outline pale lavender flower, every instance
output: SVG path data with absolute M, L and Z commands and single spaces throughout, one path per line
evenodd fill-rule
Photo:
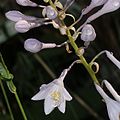
M 82 15 L 85 15 L 86 14 L 94 8 L 98 6 L 100 6 L 106 3 L 108 0 L 91 0 L 91 1 L 90 5 L 83 9 L 82 11 Z
M 96 89 L 103 98 L 106 104 L 109 118 L 111 119 L 109 120 L 119 120 L 120 112 L 120 102 L 116 100 L 111 99 L 104 91 L 99 85 L 95 84 Z M 116 93 L 115 95 L 113 91 L 112 93 L 112 90 L 113 89 L 115 91 L 113 88 L 112 89 L 111 89 L 109 88 L 108 91 L 109 89 L 112 94 L 115 99 L 116 97 Z M 108 85 L 106 86 L 109 87 Z
M 32 100 L 41 100 L 45 99 L 44 102 L 44 110 L 46 115 L 50 113 L 54 110 L 54 108 L 58 107 L 58 108 L 63 114 L 65 111 L 66 105 L 66 101 L 71 101 L 72 99 L 71 95 L 68 93 L 64 86 L 64 85 L 63 81 L 68 71 L 70 70 L 71 66 L 67 69 L 64 69 L 59 78 L 57 79 L 56 79 L 50 83 L 48 84 L 44 84 L 40 87 L 40 91 L 34 96 L 33 95 Z
M 102 8 L 103 9 L 101 9 L 97 12 L 88 18 L 86 23 L 89 22 L 93 21 L 94 20 L 102 15 L 107 13 L 112 12 L 120 8 L 120 0 L 108 0 L 104 5 Z

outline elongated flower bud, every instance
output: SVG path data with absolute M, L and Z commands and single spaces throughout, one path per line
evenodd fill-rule
M 47 6 L 46 9 L 46 14 L 48 18 L 53 20 L 54 19 L 56 18 L 58 14 L 56 10 L 52 7 L 51 6 Z
M 84 26 L 81 32 L 81 40 L 86 41 L 84 42 L 92 41 L 96 38 L 96 34 L 94 28 L 93 29 L 92 25 L 88 24 Z
M 91 2 L 89 6 L 87 6 L 84 10 L 83 8 L 82 14 L 84 15 L 91 11 L 92 9 L 98 6 L 100 6 L 106 3 L 108 1 L 106 0 L 91 0 Z
M 88 18 L 87 22 L 90 22 L 94 20 L 104 14 L 115 11 L 115 10 L 119 9 L 120 5 L 120 0 L 109 0 L 105 3 L 107 4 L 103 4 L 105 5 L 101 8 L 103 9 L 101 9 L 97 12 Z
M 5 15 L 8 19 L 12 21 L 17 22 L 21 20 L 35 21 L 37 18 L 36 17 L 24 15 L 24 14 L 18 11 L 14 10 L 7 12 Z
M 49 48 L 53 48 L 57 46 L 56 45 L 55 43 L 43 43 L 37 40 L 38 39 L 31 38 L 29 39 L 27 39 L 24 44 L 24 48 L 28 51 L 34 53 L 36 53 L 43 49 Z
M 25 6 L 29 6 L 34 7 L 39 6 L 37 4 L 29 0 L 16 0 L 16 2 L 20 5 Z
M 26 32 L 30 30 L 31 26 L 28 22 L 24 20 L 22 20 L 18 21 L 15 25 L 15 29 L 19 32 L 22 33 Z

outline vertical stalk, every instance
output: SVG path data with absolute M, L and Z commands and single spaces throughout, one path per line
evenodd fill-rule
M 11 120 L 14 120 L 14 117 L 10 106 L 8 98 L 3 85 L 2 81 L 0 79 L 0 85 L 5 99 L 8 109 L 10 114 Z
M 99 83 L 94 72 L 90 66 L 87 62 L 83 55 L 78 55 L 78 56 L 80 59 L 82 63 L 90 75 L 92 79 L 95 83 L 99 84 Z M 77 56 L 78 49 L 79 49 L 72 36 L 69 30 L 69 28 L 67 31 L 67 35 L 69 39 L 71 45 L 74 49 L 76 53 Z
M 27 118 L 23 108 L 21 102 L 17 93 L 16 91 L 14 94 L 17 102 L 21 111 L 21 112 L 23 116 L 24 120 L 27 120 Z

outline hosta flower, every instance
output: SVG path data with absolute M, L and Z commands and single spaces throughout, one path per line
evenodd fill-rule
M 108 0 L 104 5 L 102 8 L 103 9 L 101 9 L 97 12 L 88 18 L 87 22 L 90 22 L 94 20 L 102 15 L 107 13 L 112 12 L 120 8 L 120 0 Z
M 95 86 L 100 95 L 102 96 L 106 104 L 109 118 L 111 119 L 109 120 L 119 120 L 120 114 L 120 101 L 117 101 L 116 96 L 117 95 L 113 93 L 116 91 L 112 88 L 113 89 L 109 88 L 109 85 L 107 84 L 105 84 L 108 89 L 112 94 L 113 96 L 116 100 L 111 99 L 104 91 L 99 85 L 95 84 Z
M 72 99 L 71 95 L 68 93 L 64 86 L 64 85 L 63 81 L 69 69 L 65 69 L 61 74 L 59 78 L 57 79 L 56 79 L 50 83 L 48 84 L 44 84 L 40 87 L 40 91 L 34 96 L 33 95 L 32 100 L 41 100 L 45 99 L 44 102 L 44 110 L 46 115 L 52 112 L 55 107 L 59 107 L 58 108 L 63 114 L 65 111 L 66 105 L 66 101 L 71 101 Z
M 91 2 L 89 6 L 87 6 L 84 10 L 83 8 L 82 15 L 86 14 L 94 8 L 98 6 L 100 6 L 106 3 L 108 0 L 91 0 Z

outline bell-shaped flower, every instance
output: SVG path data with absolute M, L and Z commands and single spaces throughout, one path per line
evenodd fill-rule
M 50 6 L 48 6 L 44 8 L 42 12 L 42 14 L 45 18 L 46 15 L 47 17 L 48 18 L 52 20 L 56 18 L 58 14 L 56 10 L 52 7 Z
M 44 111 L 46 115 L 50 113 L 54 110 L 54 108 L 58 107 L 58 108 L 63 114 L 65 111 L 66 105 L 66 101 L 71 101 L 72 99 L 71 95 L 68 93 L 64 86 L 64 85 L 63 81 L 67 73 L 70 69 L 72 67 L 67 68 L 69 69 L 64 69 L 59 78 L 57 79 L 56 79 L 50 83 L 48 84 L 44 84 L 40 87 L 40 91 L 34 96 L 33 95 L 32 100 L 41 100 L 45 99 L 44 102 Z
M 35 3 L 29 0 L 16 0 L 16 1 L 19 5 L 26 6 L 36 7 L 39 6 Z
M 53 48 L 58 46 L 54 43 L 45 43 L 41 42 L 36 39 L 32 38 L 30 38 L 28 39 L 24 42 L 24 48 L 28 51 L 34 53 L 36 53 L 43 49 L 49 48 Z
M 81 40 L 86 41 L 84 42 L 89 42 L 94 40 L 96 38 L 96 34 L 94 28 L 93 29 L 92 25 L 88 24 L 86 24 L 83 28 L 81 32 Z
M 92 21 L 104 14 L 115 11 L 116 10 L 120 8 L 120 0 L 108 0 L 104 5 L 102 8 L 103 9 L 101 9 L 97 12 L 88 18 L 86 22 L 87 23 Z
M 108 0 L 91 0 L 91 1 L 90 5 L 83 9 L 82 11 L 82 15 L 84 15 L 91 11 L 92 9 L 98 6 L 100 6 L 106 3 Z
M 119 120 L 120 114 L 120 102 L 116 100 L 111 99 L 104 91 L 99 85 L 95 84 L 96 89 L 103 98 L 106 104 L 109 118 L 111 119 L 109 120 Z M 117 95 L 113 94 L 113 97 L 116 98 L 115 96 Z M 112 88 L 111 90 L 109 89 L 107 90 L 110 90 L 111 93 Z

